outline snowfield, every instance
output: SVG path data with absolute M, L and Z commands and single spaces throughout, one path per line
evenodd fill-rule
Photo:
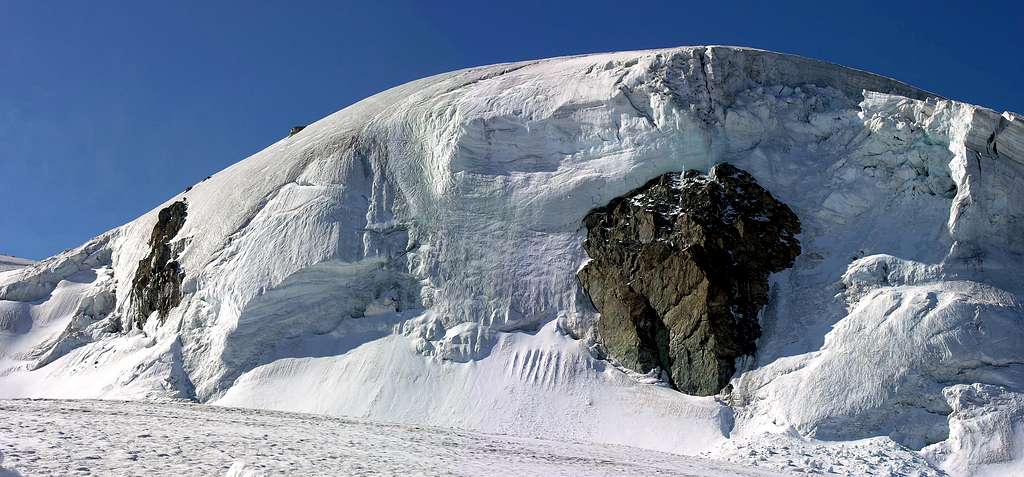
M 420 475 L 424 476 L 481 475 L 608 476 L 631 475 L 660 476 L 773 476 L 782 474 L 750 467 L 633 448 L 484 434 L 440 428 L 378 423 L 322 416 L 172 403 L 147 402 L 22 400 L 0 402 L 0 476 L 143 475 L 147 476 L 220 475 L 237 477 L 271 475 Z
M 143 216 L 43 262 L 0 273 L 0 398 L 174 399 L 269 410 L 309 412 L 377 421 L 650 449 L 684 455 L 702 455 L 768 466 L 857 475 L 1016 475 L 1024 461 L 1024 119 L 944 98 L 893 80 L 823 62 L 751 49 L 713 46 L 590 55 L 473 68 L 418 80 L 363 100 L 198 183 Z M 693 397 L 604 359 L 594 324 L 600 319 L 574 276 L 588 258 L 582 248 L 584 215 L 667 171 L 706 170 L 720 161 L 742 168 L 801 218 L 801 253 L 793 267 L 773 275 L 756 354 L 741 362 L 729 388 L 716 397 Z M 187 203 L 187 216 L 166 247 L 182 272 L 180 299 L 165 315 L 138 316 L 137 270 L 155 249 L 151 242 L 161 209 Z

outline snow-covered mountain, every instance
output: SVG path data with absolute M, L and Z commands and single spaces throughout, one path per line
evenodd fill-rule
M 38 264 L 0 275 L 0 397 L 177 399 L 634 446 L 686 454 L 717 455 L 741 460 L 774 439 L 789 439 L 824 450 L 850 442 L 899 451 L 920 474 L 1002 472 L 1024 469 L 1024 254 L 1024 119 L 947 99 L 884 77 L 793 56 L 733 47 L 684 48 L 581 56 L 474 68 L 422 79 L 376 95 L 325 118 L 197 184 L 132 222 Z M 678 393 L 658 370 L 629 369 L 604 342 L 597 311 L 576 276 L 587 261 L 585 216 L 668 172 L 709 171 L 724 161 L 742 170 L 799 218 L 799 254 L 790 266 L 769 275 L 763 308 L 753 307 L 760 329 L 755 351 L 721 368 L 736 369 L 720 394 L 700 397 Z
M 5 272 L 22 268 L 36 263 L 31 260 L 0 254 L 0 272 Z

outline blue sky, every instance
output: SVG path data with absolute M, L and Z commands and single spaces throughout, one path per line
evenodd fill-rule
M 446 2 L 437 1 L 307 2 L 78 2 L 10 1 L 0 4 L 0 253 L 40 259 L 133 219 L 188 186 L 280 139 L 293 124 L 306 124 L 376 92 L 424 76 L 469 66 L 581 53 L 705 44 L 741 45 L 804 55 L 884 74 L 949 97 L 1004 110 L 1024 111 L 1024 57 L 1019 36 L 1024 29 L 1024 1 L 932 2 L 903 1 L 869 2 L 586 1 Z

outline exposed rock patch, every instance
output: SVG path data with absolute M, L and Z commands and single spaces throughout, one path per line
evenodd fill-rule
M 161 319 L 165 317 L 169 310 L 178 305 L 181 299 L 181 284 L 185 274 L 178 263 L 174 258 L 170 243 L 184 225 L 187 213 L 187 204 L 183 201 L 178 201 L 159 211 L 158 220 L 152 231 L 149 243 L 151 250 L 148 256 L 140 261 L 132 285 L 132 296 L 134 323 L 138 328 L 142 328 L 148 318 L 154 311 L 158 311 Z
M 713 395 L 725 387 L 734 373 L 736 358 L 754 353 L 756 340 L 760 335 L 758 313 L 768 300 L 768 274 L 790 267 L 800 251 L 798 217 L 785 205 L 756 183 L 751 174 L 725 163 L 714 166 L 706 176 L 696 171 L 666 174 L 590 213 L 584 219 L 588 234 L 583 246 L 591 259 L 577 276 L 601 316 L 597 331 L 608 354 L 625 366 L 645 373 L 657 369 L 665 371 L 672 386 L 688 394 Z

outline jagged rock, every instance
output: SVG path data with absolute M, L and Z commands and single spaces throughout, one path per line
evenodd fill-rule
M 179 304 L 181 297 L 181 284 L 185 274 L 179 264 L 174 258 L 170 243 L 184 225 L 187 213 L 187 204 L 183 201 L 178 201 L 159 211 L 157 222 L 152 231 L 149 242 L 151 250 L 148 256 L 140 261 L 132 285 L 132 301 L 134 309 L 134 321 L 137 327 L 141 329 L 152 312 L 158 311 L 161 319 L 165 317 L 169 310 Z
M 660 368 L 675 388 L 688 394 L 713 395 L 725 387 L 735 370 L 736 358 L 754 353 L 760 328 L 756 317 L 768 300 L 768 274 L 790 267 L 800 251 L 798 217 L 786 206 L 757 184 L 750 174 L 725 163 L 714 166 L 706 176 L 696 171 L 665 174 L 584 217 L 588 234 L 583 246 L 592 260 L 578 272 L 578 278 L 601 315 L 597 331 L 608 354 L 625 366 L 645 373 Z
M 306 126 L 304 125 L 296 125 L 298 126 L 294 126 L 290 129 L 289 136 L 289 137 L 293 136 L 303 130 Z

